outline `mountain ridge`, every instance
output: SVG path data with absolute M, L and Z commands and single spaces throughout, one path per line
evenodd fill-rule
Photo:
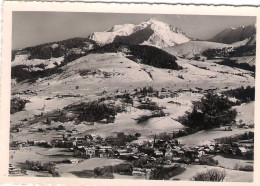
M 252 25 L 242 26 L 241 26 L 237 28 L 232 28 L 234 27 L 227 28 L 220 32 L 210 39 L 208 41 L 216 42 L 220 43 L 231 44 L 237 42 L 242 41 L 249 38 L 254 38 L 254 37 L 256 33 L 256 29 L 255 25 L 254 25 L 250 24 Z M 256 43 L 251 41 L 249 44 L 254 44 Z
M 103 32 L 95 32 L 89 35 L 88 38 L 89 39 L 95 42 L 100 45 L 103 45 L 114 42 L 115 40 L 117 41 L 122 39 L 129 42 L 131 45 L 131 41 L 130 41 L 133 36 L 132 34 L 136 34 L 138 32 L 142 32 L 144 36 L 150 35 L 150 38 L 140 39 L 144 42 L 134 43 L 137 44 L 143 44 L 157 47 L 158 48 L 162 48 L 172 46 L 186 42 L 190 40 L 181 29 L 154 19 L 150 19 L 137 25 L 131 24 L 115 25 L 111 28 Z M 144 33 L 147 31 L 149 33 Z M 153 32 L 152 34 L 150 33 Z

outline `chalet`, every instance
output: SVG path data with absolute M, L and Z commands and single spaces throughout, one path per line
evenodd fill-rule
M 127 153 L 127 150 L 125 149 L 119 150 L 118 148 L 117 153 L 118 151 L 119 155 L 123 153 Z
M 77 130 L 75 129 L 74 129 L 70 132 L 75 135 L 76 133 L 77 135 Z
M 207 92 L 211 92 L 217 90 L 217 88 L 208 88 L 210 89 L 206 89 L 203 91 Z
M 169 160 L 167 160 L 162 163 L 166 165 L 171 165 L 171 161 Z
M 94 139 L 92 135 L 88 134 L 84 136 L 85 140 L 88 141 L 93 141 Z
M 115 152 L 114 153 L 111 147 L 111 149 L 103 148 L 99 148 L 101 149 L 96 149 L 96 156 L 100 157 L 101 158 L 106 158 L 114 156 L 118 156 L 119 154 Z
M 134 153 L 130 153 L 126 152 L 127 153 L 120 153 L 120 158 L 126 159 L 124 158 L 132 158 L 134 155 Z
M 158 98 L 162 99 L 172 97 L 174 97 L 174 94 L 170 92 L 160 92 L 159 91 Z
M 224 131 L 232 131 L 232 127 L 230 126 L 220 126 L 219 130 Z
M 71 159 L 68 161 L 72 164 L 74 164 L 78 163 L 78 160 L 77 159 Z
M 103 149 L 112 150 L 112 147 L 110 146 L 99 146 L 100 149 Z
M 167 92 L 167 91 L 164 87 L 163 89 L 162 87 L 161 92 Z
M 199 164 L 200 162 L 200 161 L 197 157 L 195 160 L 194 158 L 194 163 Z
M 196 87 L 194 88 L 200 91 L 204 90 L 203 89 L 199 87 Z
M 9 165 L 9 174 L 12 175 L 19 175 L 23 174 L 23 173 L 22 169 L 14 167 L 11 165 Z
M 195 88 L 196 89 L 191 89 L 191 92 L 194 93 L 200 93 L 201 91 Z
M 20 132 L 19 128 L 13 128 L 9 130 L 11 131 L 10 132 L 14 133 L 19 132 Z
M 198 157 L 204 156 L 205 155 L 205 151 L 203 150 L 199 150 L 198 153 Z
M 95 148 L 93 147 L 89 147 L 79 146 L 74 148 L 74 152 L 73 155 L 77 157 L 88 158 L 93 158 L 95 155 Z
M 246 156 L 247 150 L 245 147 L 238 147 L 237 152 L 237 153 L 243 155 L 241 156 Z
M 168 151 L 165 153 L 165 158 L 168 159 L 172 159 L 173 157 L 173 153 Z
M 107 91 L 105 90 L 101 92 L 101 95 L 103 95 L 107 94 Z
M 157 157 L 162 157 L 163 156 L 163 152 L 158 150 L 155 150 L 154 152 L 154 156 Z
M 180 150 L 173 150 L 173 153 L 177 156 L 181 157 L 184 156 L 184 151 Z
M 60 124 L 57 128 L 57 130 L 65 130 L 65 126 L 61 125 Z
M 210 145 L 209 147 L 210 151 L 214 151 L 215 149 L 214 145 Z
M 151 169 L 139 168 L 134 167 L 133 170 L 132 175 L 138 177 L 142 178 L 149 179 L 151 173 Z
M 125 93 L 117 92 L 119 93 L 116 93 L 115 97 L 118 98 L 124 98 L 125 97 Z
M 132 176 L 144 178 L 146 178 L 146 173 L 143 171 L 139 171 L 135 170 L 132 172 Z
M 107 124 L 110 123 L 114 123 L 115 119 L 115 116 L 111 115 L 106 118 L 107 120 Z
M 177 163 L 181 162 L 181 158 L 179 157 L 173 157 L 172 160 L 172 162 Z
M 156 158 L 152 157 L 151 156 L 148 160 L 148 162 L 152 162 L 156 161 Z

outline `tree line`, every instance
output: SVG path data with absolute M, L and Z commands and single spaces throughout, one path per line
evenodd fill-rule
M 255 99 L 255 87 L 247 86 L 246 88 L 242 86 L 241 87 L 234 89 L 228 90 L 221 93 L 227 96 L 232 97 L 233 97 L 239 100 L 239 103 L 246 103 L 252 101 L 256 100 Z
M 219 96 L 218 94 L 212 93 L 208 93 L 199 101 L 193 103 L 193 108 L 191 112 L 187 112 L 184 116 L 178 118 L 179 121 L 184 125 L 196 131 L 200 130 L 213 128 L 222 125 L 230 124 L 235 118 L 237 114 L 236 110 L 232 109 L 233 104 L 234 105 L 228 98 L 223 96 L 224 95 Z

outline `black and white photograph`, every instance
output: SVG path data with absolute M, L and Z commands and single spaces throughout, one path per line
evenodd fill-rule
M 10 62 L 11 72 L 9 154 L 8 177 L 56 177 L 96 179 L 191 181 L 226 182 L 254 182 L 254 133 L 256 58 L 256 16 L 223 15 L 165 14 L 96 12 L 24 11 L 12 11 L 12 20 Z

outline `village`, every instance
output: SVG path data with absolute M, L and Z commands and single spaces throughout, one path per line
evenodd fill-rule
M 228 139 L 225 138 L 219 139 L 208 145 L 200 145 L 193 147 L 187 147 L 183 144 L 179 143 L 180 142 L 171 136 L 175 136 L 172 133 L 155 136 L 153 140 L 136 143 L 134 142 L 142 135 L 139 133 L 127 135 L 123 133 L 119 133 L 116 137 L 101 138 L 91 134 L 81 137 L 64 132 L 65 134 L 61 139 L 57 139 L 50 142 L 44 141 L 30 141 L 24 142 L 12 141 L 10 144 L 10 150 L 20 150 L 25 147 L 32 147 L 36 146 L 46 148 L 66 148 L 73 153 L 72 157 L 62 161 L 73 164 L 79 163 L 81 159 L 100 158 L 114 158 L 126 160 L 130 162 L 144 158 L 146 163 L 151 163 L 165 165 L 170 165 L 174 163 L 187 164 L 196 164 L 217 165 L 217 161 L 214 160 L 214 156 L 220 154 L 227 154 L 239 158 L 253 160 L 253 154 L 254 145 L 253 136 L 254 132 L 243 133 L 245 134 Z M 145 179 L 149 179 L 149 174 L 151 170 L 141 166 L 133 169 L 132 175 L 144 178 Z M 10 175 L 18 175 L 22 173 L 26 174 L 26 171 L 18 168 L 14 169 L 13 165 L 10 165 L 9 171 Z
M 188 164 L 208 165 L 217 166 L 218 162 L 214 160 L 214 156 L 226 154 L 235 158 L 253 160 L 254 144 L 254 132 L 246 132 L 241 135 L 217 139 L 209 144 L 201 145 L 190 147 L 180 143 L 178 137 L 187 135 L 185 130 L 181 130 L 172 132 L 155 135 L 152 140 L 137 140 L 142 137 L 142 133 L 126 134 L 122 132 L 113 137 L 111 136 L 105 138 L 92 134 L 79 135 L 77 130 L 67 130 L 61 125 L 55 129 L 61 134 L 51 141 L 40 140 L 16 141 L 10 141 L 10 150 L 16 151 L 25 148 L 41 147 L 42 148 L 62 148 L 67 149 L 68 152 L 71 152 L 71 156 L 67 159 L 62 160 L 63 163 L 76 164 L 80 163 L 84 159 L 98 158 L 115 159 L 120 159 L 129 162 L 139 161 L 140 159 L 144 159 L 145 163 L 141 165 L 138 165 L 132 169 L 131 175 L 143 179 L 150 179 L 152 170 L 151 165 L 154 166 L 160 165 L 165 166 Z M 26 174 L 26 170 L 22 169 L 11 164 L 9 170 L 10 175 L 22 175 Z M 222 125 L 219 130 L 227 131 L 231 129 L 231 125 L 224 129 Z M 234 129 L 235 125 L 232 126 Z
M 75 128 L 67 128 L 65 122 L 73 122 L 75 126 L 82 122 L 87 126 L 95 125 L 96 120 L 102 120 L 104 125 L 114 123 L 117 113 L 124 112 L 130 112 L 129 109 L 135 109 L 148 110 L 152 113 L 135 118 L 136 124 L 141 123 L 146 121 L 153 117 L 163 117 L 170 114 L 164 112 L 165 107 L 158 105 L 152 98 L 160 99 L 175 98 L 182 94 L 206 94 L 217 90 L 215 89 L 187 88 L 174 91 L 163 88 L 159 91 L 154 90 L 153 87 L 149 87 L 137 88 L 132 91 L 122 91 L 116 90 L 115 94 L 103 91 L 97 95 L 98 99 L 98 103 L 104 103 L 103 109 L 103 113 L 98 113 L 98 117 L 93 113 L 89 114 L 85 108 L 93 109 L 89 103 L 73 104 L 61 109 L 46 113 L 42 113 L 35 117 L 11 128 L 11 133 L 10 150 L 14 152 L 24 149 L 31 149 L 37 147 L 47 149 L 60 148 L 69 153 L 68 158 L 64 158 L 57 161 L 49 161 L 53 164 L 52 176 L 56 164 L 79 164 L 86 159 L 98 158 L 105 159 L 116 159 L 123 160 L 131 164 L 133 167 L 130 172 L 124 173 L 141 179 L 154 179 L 152 170 L 159 165 L 162 166 L 191 165 L 204 165 L 217 166 L 219 162 L 213 158 L 217 155 L 227 155 L 233 158 L 253 160 L 254 144 L 254 133 L 251 129 L 255 126 L 251 123 L 245 123 L 242 121 L 233 121 L 228 125 L 222 125 L 214 130 L 230 132 L 228 131 L 239 130 L 246 131 L 233 136 L 212 140 L 206 144 L 199 144 L 195 146 L 191 146 L 182 143 L 178 140 L 195 132 L 185 128 L 156 134 L 149 138 L 140 132 L 131 133 L 119 132 L 115 135 L 111 135 L 102 137 L 94 133 L 80 131 Z M 53 133 L 54 135 L 47 140 L 37 140 L 29 139 L 25 141 L 17 140 L 12 140 L 12 135 L 22 132 L 26 122 L 30 125 L 37 123 L 42 123 L 38 128 L 30 128 L 29 132 L 32 134 L 44 134 Z M 26 169 L 10 163 L 9 175 L 26 175 Z M 180 103 L 171 100 L 166 104 L 175 104 L 180 107 Z M 29 168 L 29 170 L 38 171 L 41 169 L 35 165 L 34 168 Z M 69 98 L 74 95 L 62 95 Z M 145 161 L 142 163 L 135 163 L 141 160 Z M 57 122 L 62 124 L 52 126 Z M 57 98 L 62 97 L 59 94 Z

